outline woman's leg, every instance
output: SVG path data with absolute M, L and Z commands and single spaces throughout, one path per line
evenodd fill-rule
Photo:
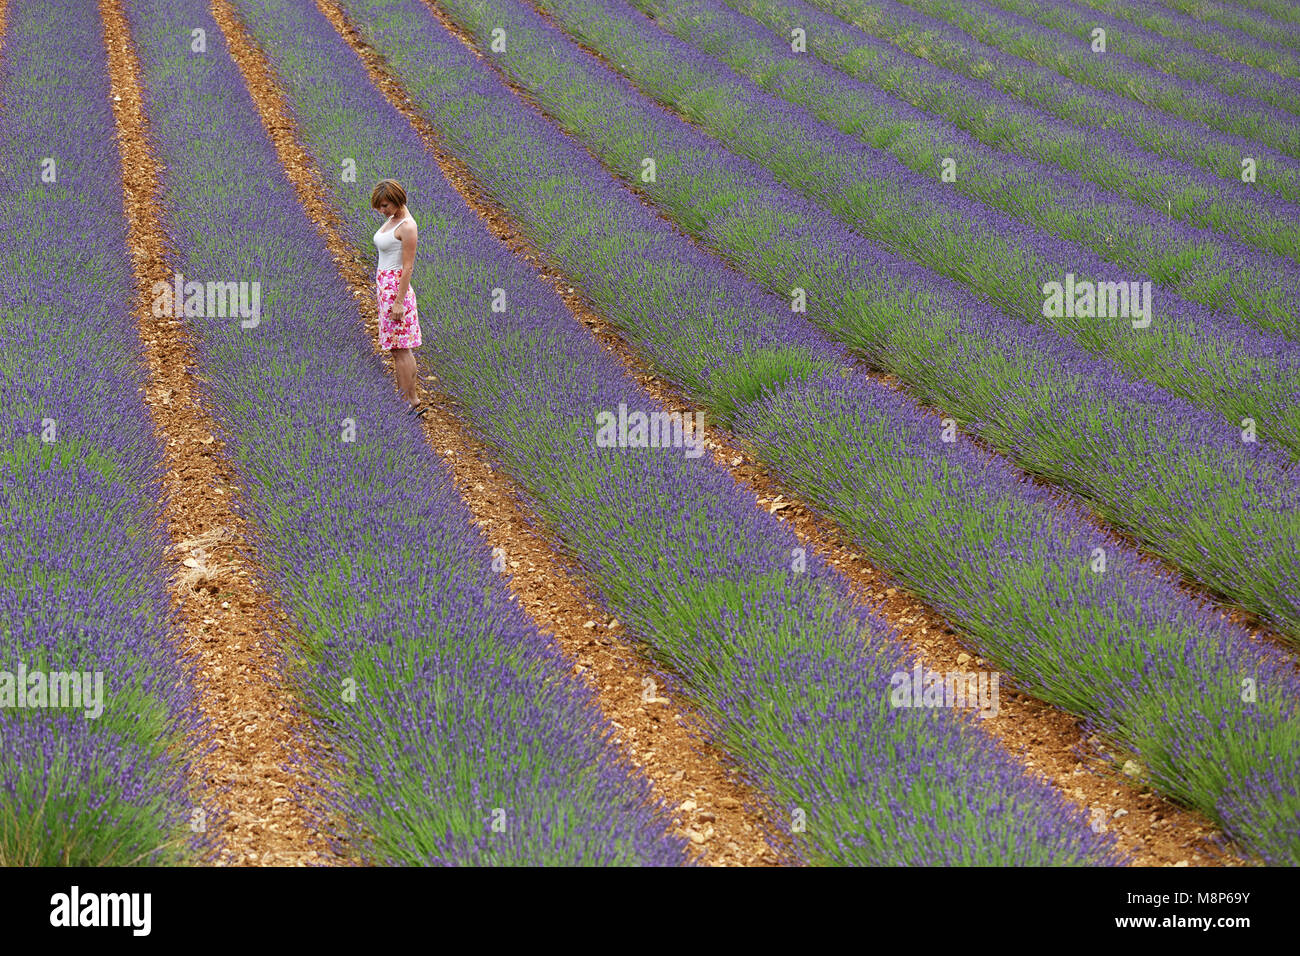
M 407 348 L 397 349 L 391 349 L 395 370 L 396 379 L 399 390 L 409 403 L 413 405 L 417 402 L 418 398 L 416 387 L 416 363 L 411 349 Z

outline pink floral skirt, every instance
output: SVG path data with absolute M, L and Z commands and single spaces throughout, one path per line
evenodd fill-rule
M 415 294 L 413 288 L 408 287 L 404 301 L 405 313 L 398 321 L 390 319 L 390 311 L 395 301 L 402 270 L 380 270 L 376 277 L 378 308 L 379 346 L 383 350 L 411 348 L 419 347 L 422 342 Z

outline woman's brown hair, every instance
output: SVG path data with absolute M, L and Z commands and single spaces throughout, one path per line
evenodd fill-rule
M 389 179 L 383 179 L 373 188 L 371 200 L 373 208 L 378 209 L 384 201 L 392 202 L 399 210 L 406 205 L 407 195 L 405 189 L 397 181 Z

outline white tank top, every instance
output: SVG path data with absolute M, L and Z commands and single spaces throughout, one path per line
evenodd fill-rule
M 378 258 L 377 271 L 395 270 L 400 271 L 402 267 L 402 242 L 394 235 L 398 226 L 404 221 L 411 218 L 409 215 L 393 224 L 391 229 L 385 229 L 386 223 L 375 234 L 373 238 L 378 252 Z

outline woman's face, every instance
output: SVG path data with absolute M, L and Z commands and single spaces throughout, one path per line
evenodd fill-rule
M 397 213 L 398 209 L 391 201 L 385 199 L 381 201 L 380 205 L 378 207 L 379 212 L 386 217 L 391 217 Z

